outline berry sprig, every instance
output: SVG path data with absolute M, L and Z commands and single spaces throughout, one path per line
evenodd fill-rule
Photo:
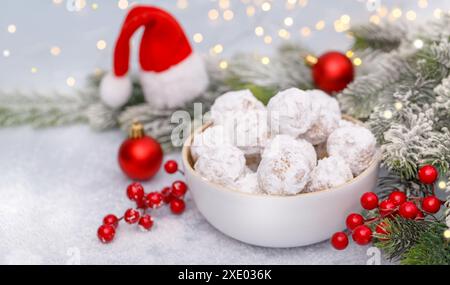
M 349 234 L 357 245 L 366 245 L 370 243 L 374 237 L 381 241 L 387 240 L 389 233 L 384 219 L 391 219 L 398 215 L 405 219 L 416 220 L 423 220 L 426 216 L 434 214 L 438 212 L 444 202 L 433 195 L 422 197 L 409 197 L 403 192 L 395 188 L 390 194 L 387 199 L 380 202 L 378 196 L 372 192 L 367 192 L 362 195 L 360 199 L 360 203 L 362 207 L 369 212 L 371 218 L 366 219 L 361 215 L 356 213 L 352 213 L 347 216 L 346 222 L 347 230 L 342 232 L 335 233 L 331 238 L 331 243 L 334 248 L 338 250 L 343 250 L 349 245 Z M 430 165 L 426 165 L 418 171 L 418 177 L 421 182 L 425 184 L 433 184 L 438 177 L 438 173 L 435 167 Z
M 142 184 L 135 182 L 130 184 L 126 190 L 126 194 L 129 199 L 135 203 L 135 208 L 128 208 L 123 215 L 119 219 L 116 215 L 110 214 L 106 215 L 103 219 L 103 224 L 98 228 L 97 235 L 99 239 L 102 243 L 109 243 L 114 239 L 117 227 L 123 221 L 130 225 L 137 224 L 141 230 L 148 231 L 153 227 L 154 221 L 153 217 L 147 212 L 160 208 L 164 205 L 168 205 L 172 213 L 178 215 L 182 214 L 186 208 L 184 198 L 188 188 L 184 181 L 176 180 L 171 186 L 165 187 L 160 192 L 154 192 L 146 193 Z M 165 167 L 167 173 L 172 174 L 178 172 L 178 165 L 176 161 L 170 160 L 164 165 L 170 165 L 169 170 Z

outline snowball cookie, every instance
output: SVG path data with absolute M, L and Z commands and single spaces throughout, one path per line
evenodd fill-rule
M 257 171 L 258 181 L 261 191 L 269 194 L 284 195 L 293 195 L 303 191 L 306 185 L 309 181 L 311 171 L 315 162 L 315 155 L 314 148 L 307 141 L 298 140 L 286 135 L 279 135 L 272 139 L 262 154 L 262 158 Z M 312 161 L 312 152 L 314 155 L 314 161 Z
M 305 139 L 314 145 L 320 144 L 326 141 L 328 137 L 333 131 L 339 127 L 339 122 L 341 118 L 341 113 L 339 105 L 336 99 L 332 97 L 324 92 L 320 90 L 310 90 L 306 91 L 310 96 L 312 101 L 313 107 L 314 112 L 318 114 L 317 118 L 312 125 L 305 134 L 300 137 Z
M 347 127 L 351 127 L 358 126 L 358 125 L 352 122 L 347 120 L 341 119 L 339 122 L 339 128 Z
M 253 110 L 257 110 L 264 111 L 265 107 L 263 103 L 258 100 L 251 92 L 250 90 L 241 90 L 239 91 L 234 91 L 228 92 L 218 97 L 215 101 L 211 107 L 210 111 L 210 115 L 211 119 L 216 125 L 224 123 L 224 119 L 236 112 L 245 112 Z
M 246 171 L 245 158 L 243 152 L 239 149 L 231 145 L 223 145 L 207 151 L 200 156 L 194 166 L 195 169 L 201 176 L 210 181 L 225 186 L 230 186 L 234 187 L 236 182 Z
M 239 179 L 236 183 L 236 187 L 237 191 L 250 194 L 256 194 L 261 193 L 258 182 L 257 175 L 256 173 L 252 172 L 250 172 L 245 175 Z
M 376 150 L 376 140 L 373 134 L 366 128 L 358 126 L 348 126 L 350 127 L 337 128 L 329 137 L 327 143 L 327 151 L 330 156 L 341 156 L 347 163 L 352 171 L 353 175 L 357 176 L 359 174 L 368 167 L 371 162 Z
M 270 155 L 281 151 L 285 151 L 294 152 L 301 156 L 306 158 L 311 169 L 315 167 L 317 163 L 317 156 L 316 152 L 314 148 L 310 143 L 305 140 L 301 139 L 296 139 L 290 136 L 286 135 L 277 135 L 268 141 L 264 150 L 262 154 L 262 158 L 266 155 Z
M 330 156 L 330 157 L 319 160 L 317 167 L 312 171 L 311 176 L 311 180 L 308 187 L 308 192 L 312 192 L 324 190 L 332 188 L 343 184 L 353 178 L 352 172 L 350 168 L 343 158 L 339 156 Z
M 251 110 L 253 111 L 241 112 L 235 112 L 224 120 L 224 125 L 231 135 L 233 144 L 242 150 L 247 157 L 259 155 L 268 138 L 267 113 L 265 110 L 257 110 L 259 111 Z
M 267 106 L 269 118 L 270 131 L 274 134 L 284 134 L 296 137 L 306 132 L 313 124 L 316 120 L 318 116 L 317 112 L 313 110 L 313 106 L 311 98 L 308 93 L 295 88 L 291 88 L 280 92 L 278 94 L 271 98 Z
M 192 157 L 195 161 L 204 153 L 212 148 L 215 148 L 219 146 L 226 145 L 231 145 L 231 139 L 230 135 L 224 127 L 220 125 L 216 126 L 213 126 L 206 129 L 202 132 L 195 135 L 192 142 L 191 149 L 191 153 Z

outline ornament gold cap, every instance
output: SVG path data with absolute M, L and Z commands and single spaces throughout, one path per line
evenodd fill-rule
M 134 139 L 141 138 L 143 137 L 145 133 L 143 124 L 136 120 L 134 120 L 131 126 L 129 133 L 129 137 Z
M 315 65 L 316 63 L 317 65 L 318 59 L 318 58 L 314 56 L 309 54 L 310 55 L 308 55 L 304 58 L 305 64 L 311 67 Z

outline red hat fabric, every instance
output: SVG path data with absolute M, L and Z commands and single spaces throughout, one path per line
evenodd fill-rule
M 100 95 L 104 103 L 109 106 L 115 108 L 119 107 L 126 103 L 131 95 L 131 81 L 126 77 L 129 71 L 130 51 L 130 41 L 132 37 L 139 28 L 144 28 L 139 51 L 139 60 L 141 68 L 141 83 L 146 99 L 158 107 L 176 107 L 194 98 L 206 89 L 208 83 L 208 79 L 203 61 L 200 56 L 194 53 L 188 40 L 182 28 L 175 18 L 165 11 L 159 8 L 147 6 L 135 6 L 129 12 L 124 22 L 115 46 L 113 67 L 114 66 L 113 74 L 108 74 L 103 78 L 100 88 Z

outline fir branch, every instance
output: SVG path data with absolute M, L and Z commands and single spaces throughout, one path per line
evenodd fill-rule
M 408 251 L 404 253 L 401 260 L 401 264 L 406 265 L 450 265 L 450 246 L 443 236 L 443 232 L 444 232 L 446 228 L 445 224 L 439 222 L 435 222 L 422 234 L 415 245 L 411 247 Z
M 350 34 L 355 38 L 355 42 L 353 48 L 356 51 L 369 49 L 374 50 L 379 50 L 383 52 L 389 52 L 399 48 L 402 42 L 405 38 L 407 33 L 405 27 L 399 24 L 384 23 L 383 25 L 370 24 L 368 25 L 362 25 L 354 27 L 350 30 Z
M 389 260 L 400 260 L 404 254 L 419 241 L 422 235 L 429 230 L 432 222 L 426 221 L 418 221 L 405 219 L 397 215 L 396 217 L 391 219 L 385 218 L 383 222 L 388 233 L 387 235 L 382 235 L 376 234 L 375 237 L 379 239 L 375 244 L 375 246 L 383 250 Z
M 64 125 L 87 121 L 85 110 L 94 102 L 98 101 L 97 97 L 90 93 L 79 93 L 72 95 L 62 95 L 58 93 L 50 95 L 38 94 L 26 94 L 18 92 L 13 94 L 0 94 L 0 126 L 3 127 L 27 124 L 37 127 L 46 127 Z

